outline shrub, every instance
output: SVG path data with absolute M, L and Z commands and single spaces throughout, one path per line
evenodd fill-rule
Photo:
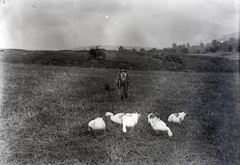
M 103 51 L 103 50 L 98 48 L 101 46 L 98 46 L 90 48 L 89 53 L 90 54 L 92 59 L 97 59 L 97 60 L 101 59 L 105 59 L 106 55 Z
M 179 51 L 182 53 L 188 53 L 188 51 L 189 53 L 188 48 L 184 48 Z
M 233 49 L 231 45 L 228 46 L 228 50 L 230 53 Z
M 183 62 L 183 56 L 179 54 L 167 54 L 165 57 L 166 60 L 170 62 L 173 62 L 182 64 Z

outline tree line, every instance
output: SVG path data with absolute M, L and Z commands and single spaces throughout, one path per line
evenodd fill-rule
M 208 53 L 225 52 L 240 51 L 240 39 L 236 39 L 232 37 L 228 40 L 222 41 L 214 40 L 213 39 L 211 43 L 203 44 L 205 43 L 201 42 L 197 45 L 191 45 L 188 43 L 184 44 L 180 44 L 178 45 L 175 43 L 172 44 L 172 47 L 165 48 L 161 49 L 153 48 L 149 50 L 146 50 L 142 48 L 138 51 L 134 48 L 131 50 L 124 49 L 123 45 L 122 47 L 121 45 L 118 50 L 120 52 L 124 52 L 128 51 L 132 52 L 136 52 L 142 55 L 149 53 L 151 54 L 155 54 L 164 52 L 169 53 L 194 53 L 199 54 Z
M 204 44 L 203 42 L 198 43 L 200 44 L 198 45 L 190 45 L 189 43 L 185 44 L 182 44 L 178 45 L 175 43 L 172 44 L 172 48 L 177 52 L 184 53 L 208 53 L 206 52 L 214 53 L 219 51 L 220 52 L 226 52 L 239 51 L 240 49 L 240 39 L 236 39 L 232 37 L 228 40 L 222 41 L 214 40 L 213 39 L 211 43 Z
M 240 38 L 236 39 L 232 37 L 228 39 L 230 40 L 220 41 L 215 39 L 210 43 L 205 44 L 201 42 L 197 45 L 190 45 L 189 43 L 176 45 L 178 44 L 174 43 L 173 42 L 172 47 L 170 47 L 161 49 L 153 48 L 149 50 L 144 50 L 146 49 L 142 48 L 138 51 L 134 48 L 130 50 L 124 49 L 124 47 L 120 46 L 118 50 L 120 52 L 128 52 L 137 53 L 140 55 L 153 54 L 172 53 L 193 53 L 200 54 L 222 52 L 233 52 L 240 51 Z M 90 48 L 89 53 L 93 59 L 105 59 L 106 54 L 104 53 L 104 49 L 101 49 L 100 46 L 98 46 Z

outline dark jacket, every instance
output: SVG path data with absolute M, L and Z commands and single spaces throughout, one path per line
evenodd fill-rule
M 130 78 L 127 72 L 128 71 L 123 70 L 125 71 L 120 71 L 117 75 L 116 82 L 116 86 L 118 86 L 118 88 L 123 87 L 128 87 L 129 84 L 130 86 Z

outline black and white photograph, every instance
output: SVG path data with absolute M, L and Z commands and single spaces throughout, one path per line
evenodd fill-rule
M 240 0 L 100 0 L 0 0 L 0 165 L 240 165 L 240 65 Z

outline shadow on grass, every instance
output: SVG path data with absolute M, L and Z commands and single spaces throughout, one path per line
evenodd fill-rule
M 202 82 L 204 82 L 204 86 L 198 89 L 198 95 L 201 101 L 199 105 L 193 112 L 198 116 L 196 119 L 198 123 L 201 123 L 201 134 L 198 135 L 197 139 L 203 142 L 195 147 L 199 148 L 203 153 L 209 152 L 209 156 L 215 157 L 219 160 L 224 164 L 238 164 L 240 160 L 240 151 L 239 153 L 240 142 L 239 138 L 240 134 L 239 129 L 240 125 L 240 121 L 236 114 L 238 101 L 237 92 L 240 90 L 236 83 L 235 76 L 229 75 L 223 75 L 211 73 L 204 76 Z

